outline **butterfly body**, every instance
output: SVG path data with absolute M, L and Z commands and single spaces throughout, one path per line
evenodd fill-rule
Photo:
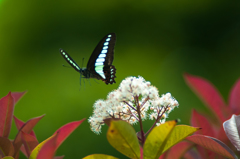
M 114 49 L 116 38 L 115 32 L 110 34 L 106 35 L 98 44 L 91 55 L 87 65 L 87 68 L 83 68 L 79 67 L 77 63 L 71 58 L 67 52 L 60 48 L 60 52 L 64 59 L 78 72 L 86 78 L 93 78 L 104 81 L 107 84 L 111 84 L 116 83 L 115 81 L 116 75 L 115 77 L 116 72 L 116 68 L 112 64 L 114 56 Z

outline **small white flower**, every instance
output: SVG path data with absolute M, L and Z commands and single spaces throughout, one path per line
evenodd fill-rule
M 131 124 L 136 124 L 140 120 L 145 120 L 148 118 L 151 120 L 156 120 L 157 125 L 164 123 L 169 114 L 173 109 L 179 105 L 176 99 L 173 98 L 170 93 L 163 94 L 160 98 L 156 87 L 152 86 L 150 82 L 146 81 L 143 77 L 139 76 L 140 77 L 128 77 L 122 81 L 118 89 L 113 91 L 109 93 L 106 100 L 97 100 L 94 105 L 93 115 L 88 119 L 92 131 L 98 134 L 101 132 L 101 128 L 104 123 L 104 119 L 109 118 L 118 118 L 126 121 Z

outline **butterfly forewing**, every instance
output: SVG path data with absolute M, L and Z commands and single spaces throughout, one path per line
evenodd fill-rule
M 70 57 L 68 53 L 62 49 L 60 49 L 60 52 L 63 57 L 76 71 L 80 72 L 80 68 L 81 69 L 74 60 Z
M 96 78 L 101 79 L 106 83 L 110 83 L 111 82 L 107 80 L 111 78 L 111 76 L 110 67 L 112 63 L 114 56 L 114 48 L 116 40 L 116 36 L 115 33 L 111 33 L 107 35 L 98 43 L 98 44 L 94 50 L 88 62 L 87 67 L 87 68 Z M 108 76 L 110 77 L 105 77 Z M 115 74 L 114 75 L 115 77 Z M 109 82 L 106 82 L 107 81 Z

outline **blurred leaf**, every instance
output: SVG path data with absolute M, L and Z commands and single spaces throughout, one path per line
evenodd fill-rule
M 239 114 L 240 110 L 240 97 L 239 99 L 240 95 L 240 79 L 238 79 L 238 80 L 235 84 L 231 90 L 231 92 L 229 98 L 229 105 L 232 111 L 232 113 Z
M 112 156 L 101 154 L 92 154 L 94 155 L 90 155 L 83 158 L 84 159 L 117 159 L 117 158 Z
M 195 133 L 199 134 L 211 136 L 215 136 L 214 132 L 213 127 L 209 121 L 205 118 L 206 117 L 202 115 L 195 110 L 193 109 L 191 117 L 191 125 L 193 126 L 203 128 L 197 132 Z
M 39 122 L 39 120 L 43 118 L 44 116 L 43 114 L 42 116 L 34 118 L 31 119 L 26 122 L 21 128 L 15 138 L 13 142 L 14 148 L 15 151 L 14 156 L 16 156 L 22 144 L 21 134 L 21 130 L 22 131 L 26 133 L 30 133 L 35 125 Z
M 20 150 L 27 158 L 29 157 L 26 150 L 24 145 L 21 145 Z
M 207 136 L 201 135 L 193 135 L 186 138 L 186 139 L 195 143 L 203 147 L 215 152 L 224 156 L 228 158 L 235 159 L 237 159 L 236 155 L 234 153 L 229 147 L 219 140 L 218 139 Z
M 118 121 L 112 120 L 109 128 L 107 134 L 107 138 L 109 143 L 117 150 L 130 158 L 140 158 L 140 148 L 137 137 L 136 138 L 136 133 L 133 127 L 128 123 L 119 119 Z
M 11 92 L 9 92 L 8 95 L 0 99 L 0 137 L 6 137 L 8 138 L 10 132 L 12 121 L 13 114 L 14 108 L 14 99 L 11 94 Z
M 38 141 L 36 137 L 26 133 L 22 131 L 21 130 L 21 135 L 22 141 L 26 151 L 27 155 L 27 157 L 29 157 L 33 149 L 38 145 Z
M 37 157 L 36 159 L 53 159 L 54 156 L 56 151 L 57 144 L 57 140 L 59 133 L 55 133 L 50 139 L 45 142 L 44 143 L 38 152 Z
M 15 104 L 21 99 L 23 95 L 26 95 L 24 94 L 28 91 L 23 91 L 25 92 L 12 92 L 12 96 L 14 99 Z
M 229 109 L 227 112 L 226 104 L 224 102 L 222 97 L 214 86 L 208 81 L 202 78 L 188 74 L 184 74 L 184 76 L 185 80 L 188 85 L 198 96 L 206 105 L 207 106 L 211 109 L 214 114 L 216 114 L 216 118 L 220 120 L 218 121 L 225 121 L 225 117 L 226 113 L 229 113 Z
M 4 156 L 13 156 L 14 152 L 14 148 L 11 141 L 7 138 L 5 137 L 0 137 L 0 157 L 2 153 Z
M 239 135 L 240 131 L 240 116 L 232 115 L 232 117 L 228 120 L 223 123 L 223 125 L 225 132 L 227 136 L 231 142 L 237 149 L 239 152 L 240 150 L 240 139 Z
M 144 158 L 148 159 L 157 158 L 162 154 L 165 146 L 171 133 L 177 122 L 173 120 L 174 121 L 170 121 L 166 122 L 165 123 L 155 127 L 149 134 L 146 140 L 143 148 Z
M 68 136 L 86 119 L 82 119 L 84 120 L 76 121 L 72 122 L 65 125 L 58 129 L 52 136 L 45 140 L 35 147 L 35 148 L 32 152 L 29 158 L 32 159 L 34 159 L 39 158 L 39 159 L 43 158 L 45 159 L 49 158 L 54 157 L 55 152 L 57 149 Z M 65 156 L 60 156 L 60 158 L 63 158 Z
M 186 138 L 188 136 L 199 130 L 200 128 L 193 127 L 185 125 L 179 125 L 175 126 L 165 146 L 164 147 L 163 153 L 164 152 L 174 145 Z
M 15 124 L 18 130 L 22 129 L 21 128 L 25 123 L 16 117 L 14 115 L 13 118 L 15 122 Z M 29 134 L 36 137 L 36 136 L 33 130 L 29 133 Z
M 188 142 L 185 141 L 181 142 L 175 145 L 169 150 L 168 149 L 166 157 L 163 158 L 166 159 L 179 159 L 183 157 L 184 155 L 194 144 L 189 142 Z
M 11 156 L 7 156 L 5 157 L 1 159 L 15 159 Z
M 39 152 L 42 147 L 45 143 L 57 135 L 55 134 L 51 136 L 37 145 L 31 153 L 29 159 L 36 159 Z
M 57 145 L 56 149 L 61 145 L 64 140 L 65 142 L 65 140 L 79 125 L 86 119 L 83 119 L 79 121 L 73 121 L 75 122 L 68 123 L 57 130 L 54 134 L 57 134 L 58 132 L 58 136 L 56 141 L 56 145 Z

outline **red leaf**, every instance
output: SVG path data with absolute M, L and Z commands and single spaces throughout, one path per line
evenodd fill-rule
M 28 154 L 27 153 L 24 145 L 21 145 L 20 150 L 27 158 L 28 156 Z
M 232 111 L 232 114 L 230 115 L 235 114 L 239 114 L 240 112 L 240 79 L 238 79 L 238 80 L 233 87 L 230 94 L 229 99 L 229 105 Z
M 200 157 L 198 153 L 196 152 L 198 151 L 196 151 L 192 149 L 190 150 L 184 154 L 183 158 L 186 159 L 200 159 Z M 205 157 L 204 159 L 206 159 Z
M 21 130 L 21 135 L 22 141 L 24 145 L 27 155 L 27 157 L 29 157 L 32 151 L 38 144 L 38 142 L 35 136 L 33 136 L 22 131 Z
M 186 139 L 195 143 L 199 145 L 212 151 L 222 155 L 228 158 L 232 158 L 233 159 L 237 158 L 235 154 L 233 152 L 229 147 L 219 140 L 218 139 L 207 136 L 201 135 L 193 135 L 186 138 Z
M 195 144 L 188 142 L 185 141 L 181 142 L 173 146 L 167 153 L 166 157 L 163 159 L 173 159 L 182 158 L 182 157 L 185 153 L 186 152 L 191 148 L 193 148 L 191 147 Z
M 226 120 L 226 117 L 228 117 L 230 113 L 230 110 L 228 110 L 225 103 L 224 102 L 222 97 L 214 86 L 208 81 L 202 78 L 195 76 L 190 75 L 188 74 L 184 74 L 184 76 L 185 80 L 188 85 L 199 97 L 213 112 L 213 113 L 217 115 L 216 117 L 221 121 L 221 123 Z
M 198 127 L 203 128 L 195 133 L 195 134 L 199 134 L 211 136 L 215 136 L 213 129 L 210 123 L 205 117 L 200 114 L 195 110 L 193 110 L 192 113 L 191 121 L 191 125 L 195 127 Z
M 25 91 L 23 92 L 12 92 L 12 97 L 14 98 L 15 104 L 20 100 L 18 99 L 22 99 L 20 98 L 27 92 Z
M 56 149 L 60 146 L 65 139 L 78 127 L 85 119 L 83 119 L 79 121 L 75 121 L 67 124 L 58 129 L 54 134 L 60 133 L 59 134 L 57 140 L 57 145 Z
M 21 128 L 25 123 L 19 119 L 17 117 L 13 116 L 15 123 L 16 126 L 19 131 Z M 36 136 L 33 130 L 29 133 L 29 134 L 36 137 Z
M 8 138 L 10 132 L 12 121 L 13 114 L 14 108 L 14 100 L 12 96 L 11 97 L 11 92 L 9 92 L 8 95 L 0 99 L 0 137 L 6 137 Z
M 54 157 L 57 145 L 57 140 L 59 133 L 54 134 L 55 136 L 50 139 L 43 145 L 38 154 L 37 159 L 53 159 L 53 157 Z
M 1 155 L 6 156 L 12 156 L 14 153 L 14 148 L 11 141 L 9 139 L 5 137 L 0 137 L 0 157 Z
M 26 122 L 21 128 L 15 138 L 13 142 L 14 147 L 15 151 L 15 153 L 13 157 L 15 157 L 17 154 L 22 144 L 21 135 L 20 131 L 21 132 L 22 131 L 28 134 L 32 131 L 33 127 L 37 124 L 42 117 L 44 117 L 44 115 L 42 115 L 42 116 L 34 118 L 31 119 Z
M 216 137 L 217 139 L 221 141 L 230 146 L 231 145 L 232 147 L 232 145 L 226 134 L 224 130 L 223 125 L 222 125 L 218 131 L 218 133 Z

